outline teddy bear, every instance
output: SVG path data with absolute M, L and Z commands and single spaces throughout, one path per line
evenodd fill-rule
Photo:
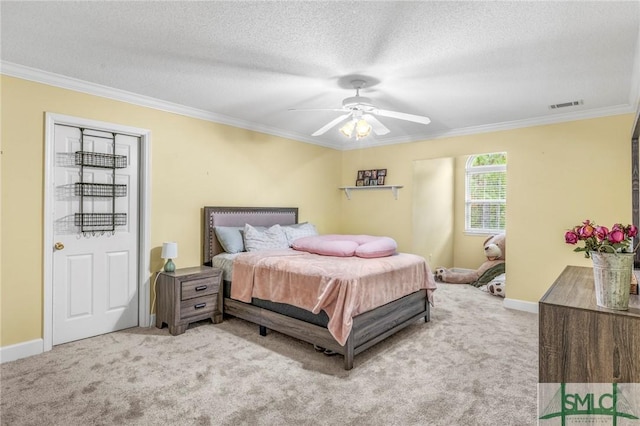
M 504 273 L 499 275 L 483 286 L 479 288 L 495 296 L 501 297 L 505 298 L 506 273 L 505 275 Z
M 505 273 L 506 251 L 506 233 L 494 235 L 487 238 L 483 243 L 484 251 L 487 260 L 481 264 L 479 268 L 471 271 L 458 272 L 442 267 L 435 268 L 435 280 L 447 283 L 460 284 L 471 284 L 477 287 L 483 286 L 501 274 Z

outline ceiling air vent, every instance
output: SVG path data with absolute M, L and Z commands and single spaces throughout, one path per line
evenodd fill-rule
M 553 110 L 556 109 L 574 106 L 581 105 L 585 102 L 582 100 L 577 100 L 575 101 L 561 103 L 549 105 L 549 108 Z

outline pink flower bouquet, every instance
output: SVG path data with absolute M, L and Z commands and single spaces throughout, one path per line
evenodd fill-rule
M 630 253 L 636 251 L 632 246 L 632 239 L 638 235 L 638 228 L 634 225 L 623 226 L 622 224 L 614 224 L 611 230 L 603 226 L 599 226 L 587 219 L 582 224 L 575 227 L 565 233 L 565 243 L 575 245 L 580 241 L 584 241 L 584 247 L 578 247 L 574 248 L 574 252 L 585 252 L 585 257 L 590 258 L 590 252 L 598 252 L 615 253 L 626 252 Z

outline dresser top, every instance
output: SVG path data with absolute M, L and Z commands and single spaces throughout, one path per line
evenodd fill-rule
M 549 304 L 593 311 L 638 317 L 640 318 L 640 296 L 636 295 L 630 295 L 629 302 L 629 311 L 624 311 L 614 310 L 601 307 L 596 304 L 596 300 L 593 269 L 587 267 L 567 266 L 549 289 L 539 301 L 543 304 Z

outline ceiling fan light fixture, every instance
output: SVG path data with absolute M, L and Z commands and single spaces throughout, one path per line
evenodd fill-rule
M 372 129 L 372 126 L 364 119 L 360 119 L 357 123 L 355 127 L 356 133 L 356 137 L 358 140 L 363 138 L 369 135 Z
M 349 138 L 355 135 L 355 139 L 359 140 L 367 136 L 371 133 L 372 127 L 365 119 L 361 118 L 354 118 L 348 122 L 339 129 L 342 134 Z
M 348 138 L 351 138 L 355 129 L 356 129 L 356 119 L 348 121 L 345 125 L 344 125 L 340 128 L 340 132 Z
M 391 132 L 383 123 L 378 120 L 377 116 L 386 117 L 428 125 L 431 121 L 428 117 L 395 111 L 387 110 L 383 110 L 376 107 L 369 98 L 360 96 L 360 91 L 367 83 L 363 80 L 353 80 L 351 82 L 356 92 L 355 96 L 350 97 L 343 99 L 342 105 L 341 109 L 326 108 L 318 109 L 306 109 L 310 110 L 339 111 L 346 113 L 332 120 L 313 133 L 312 136 L 321 136 L 345 120 L 349 120 L 338 129 L 345 136 L 350 139 L 354 137 L 358 140 L 369 136 L 372 131 L 378 136 L 383 136 Z

